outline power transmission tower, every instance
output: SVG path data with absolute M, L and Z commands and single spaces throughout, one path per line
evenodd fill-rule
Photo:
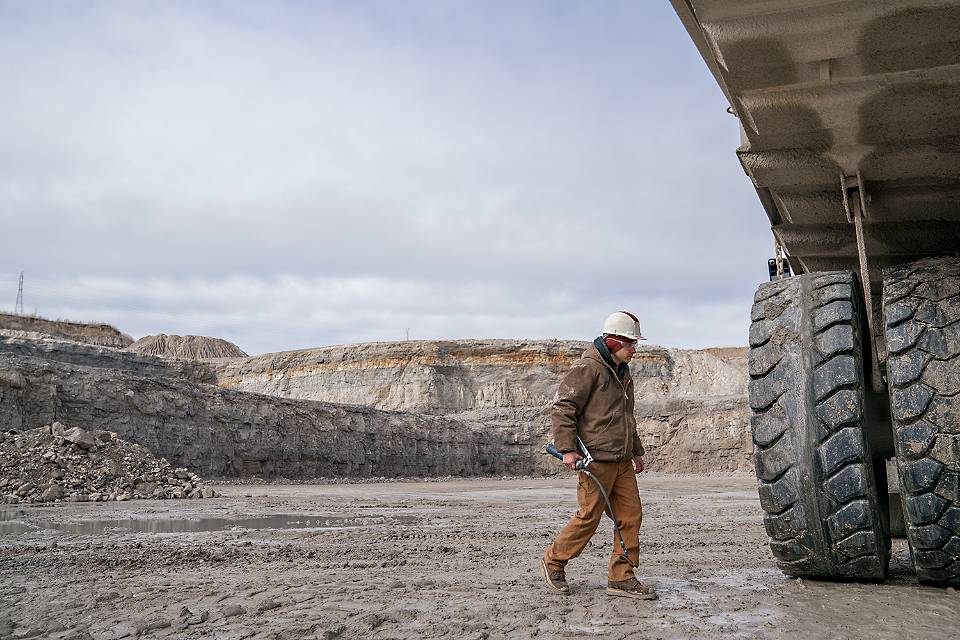
M 14 311 L 14 315 L 23 315 L 23 289 L 24 273 L 20 271 L 19 280 L 19 284 L 17 298 Z

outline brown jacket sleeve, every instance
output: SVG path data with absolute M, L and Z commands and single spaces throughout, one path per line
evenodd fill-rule
M 576 441 L 578 420 L 590 396 L 596 381 L 596 375 L 584 362 L 580 361 L 573 365 L 561 382 L 554 399 L 552 413 L 552 428 L 555 446 L 561 452 L 577 451 Z

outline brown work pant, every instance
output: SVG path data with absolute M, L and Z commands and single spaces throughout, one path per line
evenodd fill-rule
M 593 462 L 588 469 L 603 485 L 608 494 L 622 532 L 630 559 L 635 563 L 639 563 L 639 533 L 642 517 L 642 509 L 634 467 L 631 460 L 613 462 Z M 606 505 L 601 493 L 593 480 L 583 473 L 578 473 L 578 510 L 547 549 L 544 560 L 548 568 L 553 571 L 563 570 L 568 561 L 579 556 L 595 532 L 605 512 Z M 634 576 L 632 567 L 623 557 L 620 543 L 614 529 L 613 534 L 613 549 L 608 568 L 608 581 L 624 581 Z

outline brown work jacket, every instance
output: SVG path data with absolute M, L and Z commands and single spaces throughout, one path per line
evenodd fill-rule
M 626 460 L 644 455 L 644 449 L 636 432 L 637 425 L 634 415 L 634 383 L 628 369 L 622 377 L 605 360 L 596 346 L 591 344 L 562 380 L 554 399 L 552 413 L 552 425 L 555 447 L 563 453 L 577 451 L 576 437 L 580 437 L 594 459 L 600 461 Z

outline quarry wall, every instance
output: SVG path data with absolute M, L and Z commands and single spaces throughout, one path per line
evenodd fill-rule
M 519 443 L 533 440 L 532 452 L 550 437 L 549 404 L 563 375 L 589 344 L 577 341 L 470 340 L 453 342 L 415 341 L 334 346 L 221 361 L 210 364 L 215 382 L 224 387 L 290 398 L 309 399 L 455 417 L 479 422 L 506 432 Z M 634 358 L 630 368 L 636 385 L 636 415 L 650 468 L 659 471 L 752 470 L 745 349 L 676 350 L 644 345 Z
M 291 400 L 229 390 L 174 377 L 143 376 L 124 370 L 79 365 L 0 352 L 0 422 L 4 429 L 26 430 L 58 421 L 70 426 L 114 431 L 122 438 L 142 445 L 178 466 L 185 466 L 209 478 L 242 477 L 285 478 L 473 475 L 535 473 L 535 463 L 525 451 L 517 451 L 483 426 L 449 418 L 393 412 L 310 401 Z
M 541 475 L 563 471 L 555 460 L 540 453 L 550 437 L 550 403 L 559 381 L 588 343 L 556 341 L 485 341 L 374 343 L 289 352 L 246 358 L 193 361 L 157 357 L 20 332 L 0 331 L 0 428 L 26 430 L 59 421 L 69 426 L 110 430 L 206 477 L 306 478 L 340 476 Z M 636 414 L 650 470 L 692 472 L 751 470 L 744 349 L 691 351 L 644 347 L 630 366 L 637 388 Z

